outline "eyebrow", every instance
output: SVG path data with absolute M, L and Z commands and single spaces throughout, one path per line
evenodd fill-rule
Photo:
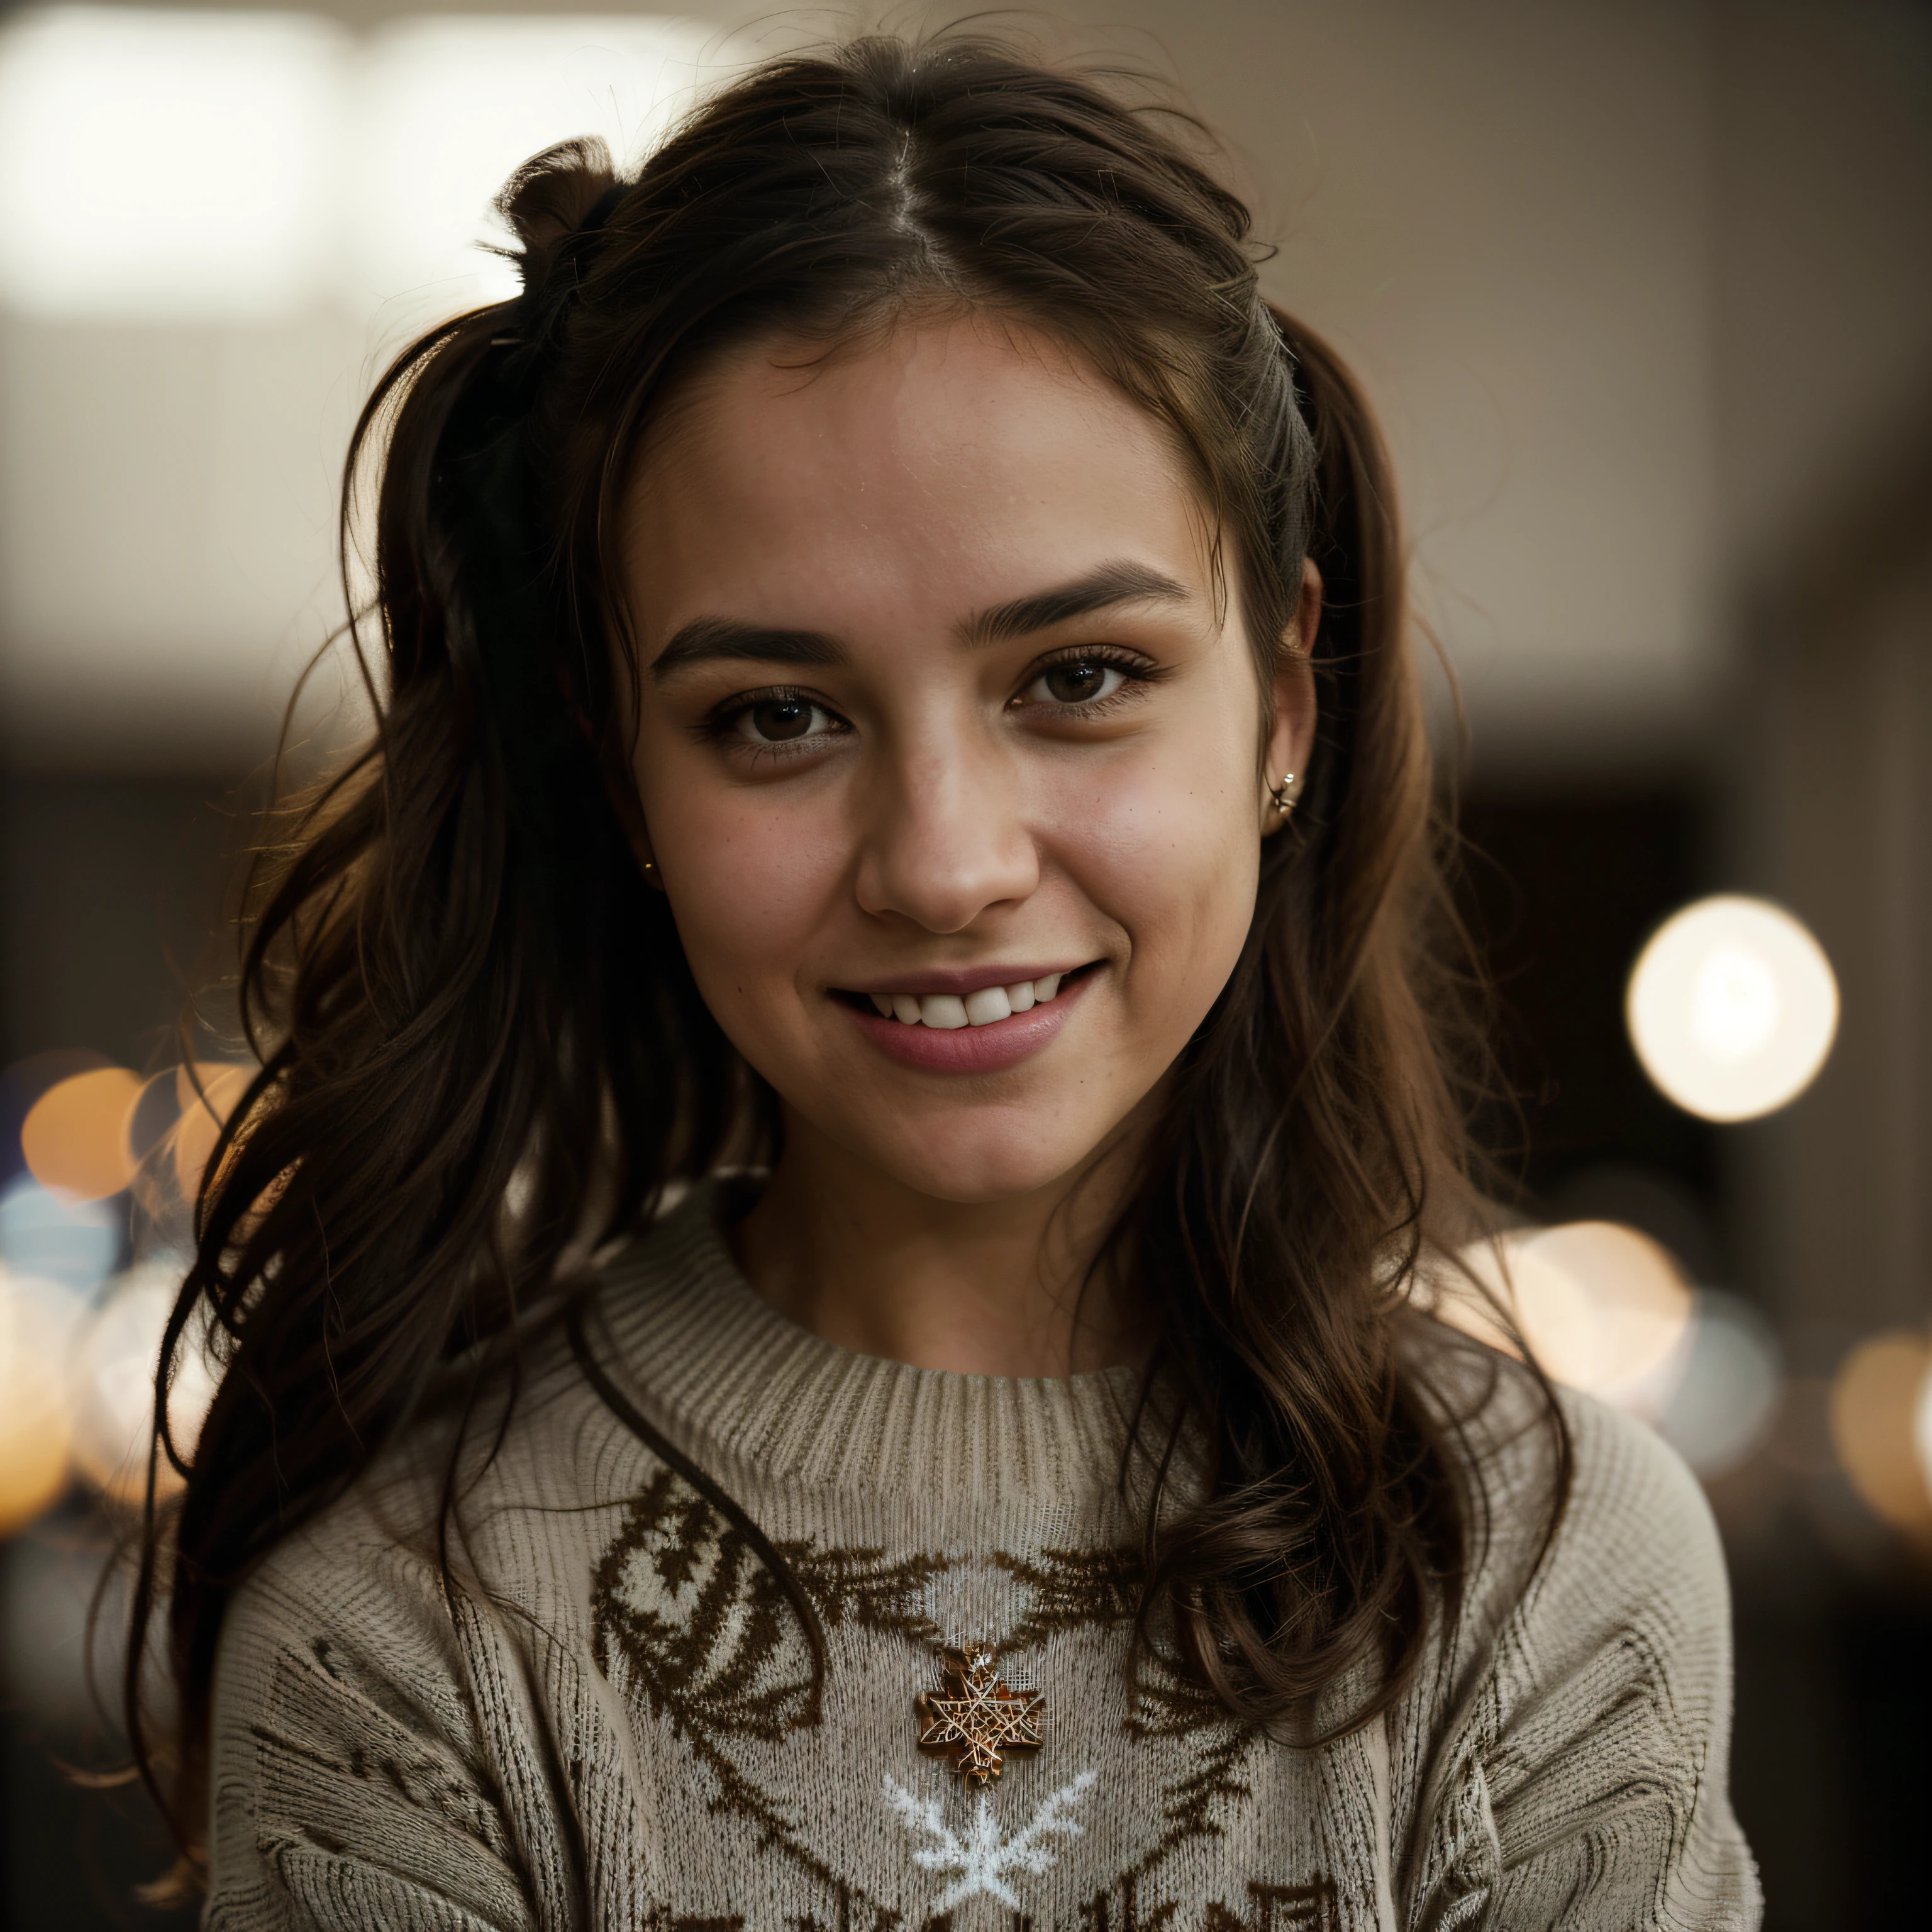
M 1124 560 L 1109 562 L 1072 582 L 988 608 L 959 627 L 959 636 L 969 645 L 983 646 L 1023 637 L 1095 612 L 1131 602 L 1189 601 L 1193 595 L 1185 585 L 1148 566 Z M 840 639 L 824 632 L 765 626 L 708 615 L 694 619 L 680 628 L 651 662 L 651 676 L 658 682 L 695 664 L 720 660 L 750 661 L 801 667 L 827 667 L 845 663 L 849 654 Z
M 766 627 L 717 616 L 701 616 L 682 626 L 652 661 L 650 669 L 653 680 L 659 682 L 694 664 L 722 659 L 748 660 L 804 667 L 822 667 L 843 664 L 848 656 L 842 643 L 828 634 L 803 630 Z
M 980 614 L 962 628 L 963 640 L 970 644 L 988 644 L 1025 636 L 1078 617 L 1132 602 L 1186 602 L 1192 595 L 1185 585 L 1146 566 L 1122 560 L 1107 562 L 1071 583 L 994 607 Z

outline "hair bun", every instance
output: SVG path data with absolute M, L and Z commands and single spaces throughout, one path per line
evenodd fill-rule
M 562 142 L 536 154 L 514 171 L 494 203 L 513 231 L 517 246 L 505 250 L 519 265 L 525 297 L 530 299 L 548 282 L 572 238 L 597 228 L 629 184 L 616 175 L 608 147 L 602 140 L 590 136 Z

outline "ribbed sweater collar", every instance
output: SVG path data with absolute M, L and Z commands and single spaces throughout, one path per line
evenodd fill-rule
M 855 1353 L 818 1337 L 782 1316 L 755 1292 L 736 1265 L 722 1234 L 723 1190 L 700 1188 L 604 1267 L 604 1319 L 619 1372 L 660 1426 L 668 1426 L 713 1467 L 724 1458 L 774 1483 L 914 1498 L 932 1505 L 1100 1506 L 1117 1491 L 1125 1424 L 1138 1390 L 1138 1373 L 1124 1367 L 1052 1379 L 954 1374 Z

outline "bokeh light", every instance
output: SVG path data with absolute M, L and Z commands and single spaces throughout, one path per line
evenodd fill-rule
M 1927 1366 L 1920 1379 L 1913 1407 L 1913 1441 L 1922 1483 L 1928 1496 L 1932 1496 L 1932 1351 L 1929 1351 Z
M 1453 1324 L 1508 1354 L 1520 1354 L 1511 1327 L 1551 1377 L 1573 1387 L 1589 1372 L 1596 1320 L 1585 1288 L 1565 1270 L 1535 1253 L 1522 1234 L 1513 1233 L 1466 1248 L 1457 1258 L 1470 1280 L 1450 1275 L 1442 1282 L 1436 1312 Z
M 79 1473 L 98 1490 L 118 1503 L 139 1503 L 146 1491 L 154 1400 L 154 1384 L 164 1330 L 182 1280 L 180 1267 L 156 1262 L 134 1270 L 118 1280 L 82 1334 L 74 1351 L 70 1379 L 74 1462 Z M 215 1385 L 205 1351 L 206 1326 L 197 1324 L 177 1353 L 174 1381 L 170 1391 L 170 1418 L 176 1448 L 184 1456 L 190 1454 Z M 179 1480 L 164 1456 L 156 1467 L 157 1490 L 164 1496 L 178 1486 Z
M 1511 1321 L 1532 1354 L 1552 1380 L 1646 1416 L 1658 1412 L 1671 1390 L 1673 1365 L 1691 1316 L 1693 1296 L 1666 1250 L 1635 1229 L 1603 1221 L 1515 1231 L 1464 1250 L 1461 1262 Z M 1493 1306 L 1450 1281 L 1442 1309 L 1447 1318 L 1494 1345 L 1516 1352 Z
M 254 1066 L 214 1061 L 170 1068 L 146 1080 L 92 1054 L 42 1054 L 6 1070 L 13 1154 L 28 1163 L 0 1186 L 0 1538 L 12 1535 L 61 1499 L 74 1475 L 116 1503 L 136 1503 L 145 1492 L 157 1365 L 164 1331 L 183 1276 L 182 1262 L 165 1250 L 188 1232 L 182 1193 L 196 1185 L 223 1123 L 254 1077 Z M 216 1382 L 202 1318 L 177 1354 L 170 1411 L 178 1449 L 190 1454 Z M 128 1268 L 131 1213 L 151 1258 Z M 164 1495 L 178 1486 L 172 1467 L 160 1467 L 156 1479 Z
M 21 1173 L 0 1188 L 0 1259 L 18 1274 L 57 1284 L 76 1295 L 91 1292 L 112 1271 L 119 1260 L 126 1235 L 124 1218 L 106 1202 L 78 1199 L 44 1186 L 30 1174 Z
M 257 1070 L 250 1066 L 216 1062 L 181 1066 L 176 1074 L 176 1098 L 181 1114 L 173 1136 L 174 1164 L 182 1196 L 192 1201 L 198 1192 L 204 1170 L 215 1148 L 223 1125 L 244 1094 Z
M 1460 1261 L 1509 1316 L 1522 1341 L 1553 1382 L 1587 1394 L 1654 1425 L 1702 1478 L 1717 1478 L 1745 1461 L 1762 1442 L 1775 1415 L 1784 1382 L 1780 1351 L 1768 1322 L 1738 1297 L 1690 1286 L 1668 1250 L 1636 1229 L 1612 1222 L 1587 1222 L 1517 1230 L 1463 1251 Z M 1436 1312 L 1455 1325 L 1510 1353 L 1520 1352 L 1497 1313 L 1467 1280 L 1452 1274 L 1435 1283 Z
M 1658 1412 L 1672 1389 L 1681 1348 L 1692 1318 L 1694 1298 L 1673 1258 L 1659 1244 L 1634 1228 L 1606 1221 L 1568 1223 L 1538 1231 L 1521 1244 L 1521 1252 L 1560 1272 L 1574 1284 L 1589 1315 L 1586 1356 L 1578 1372 L 1562 1378 L 1619 1407 L 1649 1415 Z
M 1672 1364 L 1673 1374 L 1654 1419 L 1660 1432 L 1700 1476 L 1708 1480 L 1725 1475 L 1748 1461 L 1766 1441 L 1776 1420 L 1784 1386 L 1784 1363 L 1775 1333 L 1760 1312 L 1741 1298 L 1719 1291 L 1700 1288 L 1694 1298 L 1691 1318 Z
M 12 1535 L 56 1501 L 67 1485 L 71 1426 L 65 1394 L 64 1367 L 79 1306 L 63 1285 L 23 1275 L 0 1262 L 0 1537 Z
M 1664 1094 L 1688 1112 L 1715 1122 L 1736 1121 L 1762 1116 L 1790 1102 L 1812 1082 L 1828 1056 L 1838 1027 L 1838 997 L 1835 978 L 1825 952 L 1799 920 L 1770 902 L 1732 894 L 1700 900 L 1667 920 L 1646 944 L 1630 974 L 1625 1008 L 1630 1038 L 1648 1076 Z
M 139 1077 L 124 1068 L 111 1066 L 77 1074 L 59 1082 L 40 1096 L 28 1112 L 21 1130 L 21 1149 L 30 1173 L 43 1185 L 81 1200 L 102 1199 L 124 1190 L 134 1178 L 136 1162 L 130 1144 L 130 1124 L 142 1087 Z
M 1858 1494 L 1874 1514 L 1894 1528 L 1920 1537 L 1932 1534 L 1932 1497 L 1916 1436 L 1931 1354 L 1922 1334 L 1896 1329 L 1873 1336 L 1850 1352 L 1832 1382 L 1830 1407 L 1832 1438 L 1841 1465 Z

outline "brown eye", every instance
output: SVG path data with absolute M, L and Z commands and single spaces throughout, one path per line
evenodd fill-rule
M 1055 664 L 1046 674 L 1045 682 L 1050 694 L 1059 701 L 1070 703 L 1087 701 L 1102 694 L 1109 667 L 1095 661 L 1077 661 Z
M 801 700 L 788 700 L 771 701 L 754 707 L 751 716 L 759 735 L 776 742 L 802 737 L 809 729 L 813 707 Z
M 738 736 L 755 744 L 787 743 L 825 735 L 832 722 L 823 707 L 803 696 L 779 695 L 762 699 L 740 712 L 735 725 Z
M 1105 658 L 1065 659 L 1048 666 L 1023 694 L 1024 702 L 1072 706 L 1088 704 L 1112 697 L 1128 681 L 1129 674 L 1122 666 Z

